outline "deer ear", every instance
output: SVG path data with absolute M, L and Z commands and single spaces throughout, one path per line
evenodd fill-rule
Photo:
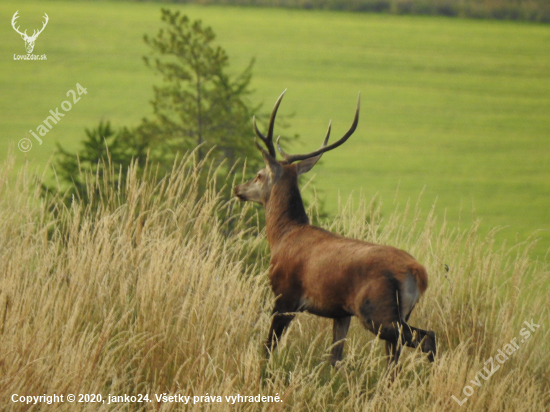
M 262 154 L 264 161 L 272 176 L 272 181 L 275 182 L 281 177 L 282 173 L 282 167 L 280 163 L 272 156 L 268 153 L 266 151 L 262 150 Z
M 298 163 L 297 164 L 297 170 L 298 176 L 302 174 L 306 173 L 312 169 L 321 157 L 322 155 L 323 154 L 316 156 L 302 161 Z

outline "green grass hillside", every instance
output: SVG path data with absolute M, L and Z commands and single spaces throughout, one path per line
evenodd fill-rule
M 443 18 L 357 14 L 315 11 L 177 6 L 194 18 L 200 18 L 214 29 L 222 46 L 227 49 L 236 72 L 256 57 L 253 85 L 256 90 L 253 99 L 269 108 L 283 89 L 289 89 L 281 107 L 281 113 L 295 113 L 291 129 L 302 137 L 288 151 L 310 151 L 319 145 L 331 118 L 335 138 L 346 130 L 352 119 L 357 93 L 361 91 L 362 105 L 359 129 L 346 145 L 326 155 L 316 171 L 315 183 L 331 212 L 337 209 L 338 193 L 344 200 L 352 192 L 362 191 L 368 199 L 378 193 L 386 215 L 396 208 L 403 210 L 408 199 L 414 203 L 423 191 L 420 206 L 426 212 L 437 199 L 437 214 L 446 213 L 449 226 L 470 226 L 473 207 L 484 231 L 496 226 L 502 228 L 496 239 L 521 242 L 539 228 L 547 231 L 536 234 L 541 239 L 534 252 L 541 259 L 550 246 L 550 27 L 541 25 L 490 21 L 455 20 Z M 0 88 L 0 149 L 4 154 L 13 145 L 20 165 L 26 158 L 38 166 L 44 166 L 58 142 L 75 149 L 85 127 L 95 126 L 101 118 L 112 120 L 115 126 L 132 125 L 150 113 L 151 85 L 158 80 L 142 63 L 141 56 L 148 52 L 142 41 L 143 33 L 155 34 L 160 24 L 159 3 L 2 1 L 0 12 L 4 23 L 0 28 Z M 17 142 L 38 126 L 63 101 L 78 82 L 89 91 L 56 126 L 26 155 L 17 150 Z M 44 11 L 51 19 L 36 43 L 34 54 L 47 54 L 47 61 L 14 61 L 13 54 L 25 54 L 24 43 L 8 23 L 17 9 L 22 30 L 39 28 Z

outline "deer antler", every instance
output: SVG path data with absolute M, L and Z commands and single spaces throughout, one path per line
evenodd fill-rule
M 33 35 L 31 37 L 32 39 L 36 39 L 41 32 L 43 31 L 47 24 L 49 20 L 49 18 L 47 14 L 45 12 L 45 16 L 43 16 L 45 19 L 45 23 L 44 21 L 43 26 L 37 33 L 36 30 L 33 31 Z
M 267 136 L 264 136 L 259 130 L 256 124 L 255 116 L 253 119 L 253 123 L 254 129 L 258 137 L 263 141 L 267 148 L 269 153 L 272 157 L 276 158 L 276 153 L 273 142 L 273 135 L 274 123 L 278 108 L 287 89 L 285 89 L 279 97 L 276 102 L 272 111 L 269 123 Z
M 337 141 L 328 146 L 327 145 L 331 130 L 331 125 L 330 121 L 327 133 L 322 145 L 318 150 L 311 152 L 307 154 L 291 155 L 284 152 L 281 148 L 279 142 L 279 138 L 277 138 L 277 147 L 284 159 L 284 164 L 290 164 L 297 161 L 308 159 L 313 157 L 318 156 L 326 152 L 336 148 L 344 143 L 354 132 L 357 126 L 359 118 L 360 102 L 360 95 L 359 93 L 357 104 L 357 106 L 353 122 L 349 130 Z
M 18 14 L 18 11 L 16 11 L 12 18 L 12 19 L 11 23 L 14 30 L 22 36 L 28 37 L 27 33 L 26 35 L 26 29 L 24 33 L 20 32 L 18 27 L 15 26 L 16 22 L 16 19 L 20 16 L 16 15 Z
M 284 151 L 280 145 L 280 137 L 282 136 L 278 136 L 276 141 L 277 149 L 284 159 L 283 162 L 287 164 L 293 163 L 292 162 L 288 162 L 288 159 L 292 156 L 284 152 Z M 328 141 L 330 136 L 331 130 L 331 121 L 329 121 L 329 123 L 326 136 L 321 147 L 322 148 L 326 147 Z
M 42 16 L 46 19 L 43 23 L 43 27 L 37 32 L 35 29 L 32 36 L 27 36 L 27 30 L 24 32 L 19 31 L 19 26 L 17 27 L 15 26 L 16 22 L 16 19 L 19 18 L 18 14 L 18 10 L 13 15 L 11 23 L 14 30 L 22 36 L 27 39 L 31 40 L 35 40 L 38 36 L 44 29 L 48 23 L 49 19 L 48 15 L 45 12 L 45 16 Z

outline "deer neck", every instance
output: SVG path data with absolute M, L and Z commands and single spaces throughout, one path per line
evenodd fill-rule
M 286 233 L 298 226 L 309 225 L 309 219 L 306 213 L 303 202 L 297 183 L 297 177 L 295 176 L 283 176 L 273 187 L 268 201 L 265 206 L 266 214 L 266 224 L 267 238 L 270 245 L 273 246 L 283 238 Z

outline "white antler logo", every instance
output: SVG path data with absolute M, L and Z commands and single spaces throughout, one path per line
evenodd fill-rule
M 19 31 L 19 27 L 15 27 L 16 21 L 18 17 L 18 11 L 16 11 L 12 19 L 12 26 L 17 33 L 19 33 L 25 42 L 25 46 L 28 54 L 32 53 L 34 46 L 36 40 L 39 34 L 43 31 L 47 24 L 49 19 L 48 15 L 45 12 L 45 21 L 42 28 L 38 31 L 34 30 L 32 36 L 27 36 L 27 30 L 23 33 Z

